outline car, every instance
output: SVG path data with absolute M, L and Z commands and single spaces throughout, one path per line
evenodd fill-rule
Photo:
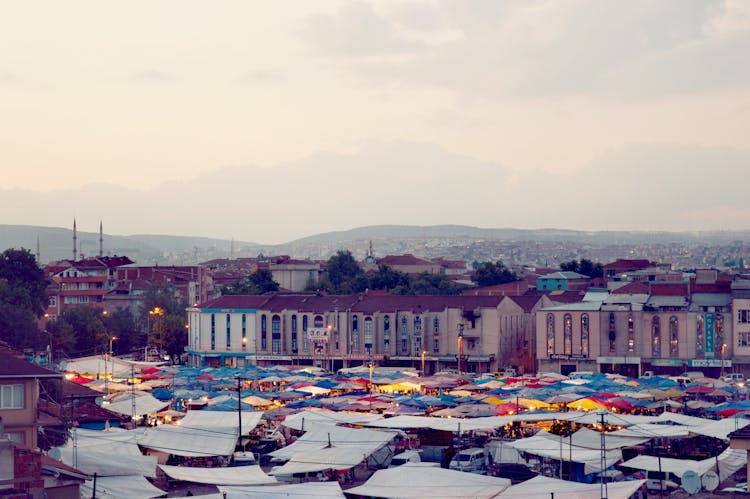
M 395 455 L 393 458 L 392 458 L 388 467 L 391 468 L 403 465 L 409 463 L 421 463 L 421 457 L 420 453 L 416 450 L 408 450 Z
M 697 379 L 705 377 L 704 373 L 701 371 L 689 371 L 679 375 L 684 377 L 689 378 L 691 382 L 696 381 Z
M 640 378 L 643 379 L 651 379 L 655 377 L 655 375 L 654 371 L 645 371 L 641 374 Z
M 745 376 L 741 373 L 727 373 L 721 380 L 725 382 L 739 385 L 745 383 Z
M 488 463 L 487 451 L 483 448 L 474 447 L 474 448 L 464 449 L 457 453 L 450 462 L 449 469 L 454 470 L 468 472 L 478 472 L 486 470 Z

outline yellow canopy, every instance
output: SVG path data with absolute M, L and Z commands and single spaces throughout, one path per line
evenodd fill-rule
M 602 409 L 607 409 L 604 405 L 598 403 L 588 398 L 584 398 L 582 399 L 568 403 L 567 406 L 569 408 L 578 411 L 590 411 Z

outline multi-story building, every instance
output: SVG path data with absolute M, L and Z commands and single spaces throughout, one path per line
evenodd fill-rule
M 495 296 L 403 296 L 367 293 L 351 295 L 280 294 L 268 296 L 225 296 L 189 309 L 188 354 L 191 365 L 243 365 L 251 363 L 317 365 L 331 369 L 359 365 L 372 361 L 394 365 L 419 367 L 423 362 L 428 373 L 450 367 L 464 371 L 483 372 L 511 365 L 523 372 L 534 371 L 533 309 L 552 302 L 538 294 L 530 298 Z
M 298 260 L 287 257 L 278 257 L 268 263 L 268 270 L 270 271 L 274 281 L 278 283 L 280 287 L 287 290 L 296 292 L 305 290 L 310 285 L 315 285 L 319 282 L 319 278 L 321 267 L 320 263 L 307 260 Z

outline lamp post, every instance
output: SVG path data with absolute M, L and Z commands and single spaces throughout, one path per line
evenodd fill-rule
M 458 324 L 458 336 L 457 340 L 458 344 L 458 374 L 461 375 L 462 371 L 463 344 L 463 338 L 464 324 Z
M 425 356 L 427 352 L 424 350 L 422 350 L 421 355 L 421 369 L 422 375 L 424 378 L 425 374 Z
M 728 344 L 724 343 L 721 346 L 721 360 L 720 377 L 722 378 L 724 377 L 725 357 L 725 350 Z

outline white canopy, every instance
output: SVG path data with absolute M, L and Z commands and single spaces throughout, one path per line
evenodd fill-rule
M 139 373 L 141 369 L 151 367 L 163 365 L 163 362 L 144 362 L 130 361 L 105 355 L 96 355 L 68 360 L 62 367 L 67 372 L 74 372 L 83 375 L 103 375 L 106 373 L 121 373 L 130 375 L 131 371 Z
M 721 482 L 730 476 L 736 471 L 746 465 L 747 461 L 746 450 L 728 448 L 717 457 L 713 457 L 698 461 L 693 460 L 677 459 L 643 455 L 640 455 L 623 463 L 622 466 L 641 470 L 670 472 L 674 473 L 678 476 L 682 476 L 685 471 L 691 470 L 701 475 L 715 468 L 717 461 L 719 465 L 719 473 Z
M 170 405 L 169 401 L 164 402 L 157 399 L 148 393 L 138 392 L 133 393 L 129 392 L 123 392 L 107 404 L 102 405 L 104 408 L 117 413 L 129 416 L 143 416 L 149 414 L 154 414 Z M 133 398 L 135 398 L 135 414 L 133 414 Z
M 226 495 L 226 499 L 287 499 L 291 497 L 318 499 L 346 499 L 342 491 L 338 482 L 334 481 L 332 482 L 311 482 L 296 484 L 284 484 L 265 486 L 228 487 L 220 486 L 219 490 Z
M 750 420 L 742 418 L 726 418 L 728 419 L 714 420 L 704 420 L 705 422 L 699 426 L 694 426 L 690 428 L 690 433 L 693 434 L 702 435 L 724 440 L 728 440 L 728 434 L 736 430 L 743 428 L 749 424 L 750 424 Z
M 133 499 L 145 499 L 163 496 L 166 492 L 155 487 L 142 476 L 133 476 L 97 477 L 95 497 L 105 499 L 109 498 L 116 499 L 126 498 Z M 80 490 L 81 498 L 91 498 L 93 494 L 93 479 L 82 484 Z
M 552 497 L 556 499 L 600 499 L 601 484 L 590 484 L 561 480 L 544 476 L 538 476 L 534 478 L 509 488 L 497 497 L 504 499 L 520 499 Z M 635 481 L 613 482 L 607 484 L 608 499 L 628 499 L 640 489 L 646 480 L 633 480 Z
M 66 446 L 59 448 L 61 460 L 68 465 L 73 466 L 90 475 L 95 473 L 99 476 L 120 476 L 137 474 L 148 477 L 156 477 L 156 457 L 143 456 L 135 442 L 136 432 L 126 431 L 101 431 L 76 429 L 74 438 L 69 439 Z
M 585 427 L 582 427 L 572 435 L 572 445 L 576 447 L 601 450 L 601 433 Z M 638 445 L 648 441 L 651 438 L 641 437 L 628 437 L 615 435 L 611 433 L 605 434 L 604 445 L 606 450 L 620 449 L 624 447 L 628 447 Z
M 531 437 L 520 439 L 515 441 L 507 442 L 506 445 L 527 453 L 557 460 L 564 462 L 570 461 L 583 463 L 586 474 L 602 471 L 601 460 L 601 451 L 574 446 L 570 446 L 566 437 L 562 437 L 542 431 Z M 622 454 L 620 450 L 606 450 L 606 468 L 622 460 Z
M 510 484 L 510 480 L 506 479 L 433 467 L 410 464 L 406 464 L 398 467 L 376 471 L 364 484 L 347 490 L 348 493 L 371 497 L 401 499 L 433 499 L 437 497 L 446 499 L 457 498 L 465 498 L 488 499 L 498 497 Z
M 683 438 L 688 437 L 692 427 L 680 425 L 658 424 L 639 424 L 627 428 L 609 433 L 614 437 L 638 437 L 650 439 L 655 438 Z
M 304 431 L 309 428 L 314 424 L 322 423 L 335 424 L 343 423 L 354 424 L 368 424 L 373 421 L 382 420 L 382 416 L 376 414 L 372 414 L 349 412 L 342 411 L 338 412 L 323 410 L 306 410 L 298 413 L 287 416 L 281 424 L 292 429 Z
M 368 451 L 363 451 L 355 447 L 333 447 L 327 448 L 295 453 L 289 461 L 282 466 L 275 467 L 268 473 L 277 476 L 292 475 L 296 473 L 312 473 L 327 470 L 342 470 L 351 469 L 366 460 L 369 455 Z
M 307 453 L 325 448 L 329 446 L 343 448 L 355 448 L 360 456 L 364 455 L 368 456 L 386 445 L 402 432 L 381 430 L 361 429 L 323 424 L 314 425 L 301 437 L 290 445 L 274 451 L 268 454 L 276 460 L 291 460 L 296 453 Z
M 277 480 L 263 472 L 259 466 L 222 467 L 218 468 L 209 468 L 189 467 L 165 465 L 158 466 L 171 478 L 176 480 L 215 485 L 261 485 L 277 483 Z

